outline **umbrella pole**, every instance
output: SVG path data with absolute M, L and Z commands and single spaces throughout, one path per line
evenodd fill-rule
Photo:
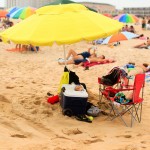
M 64 53 L 65 67 L 67 64 L 66 55 L 65 44 L 63 45 Z

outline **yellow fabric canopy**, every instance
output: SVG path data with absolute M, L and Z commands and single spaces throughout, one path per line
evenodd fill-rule
M 123 26 L 123 24 L 117 21 L 104 16 L 104 15 L 99 14 L 89 10 L 84 6 L 80 4 L 64 4 L 62 5 L 53 5 L 45 6 L 41 8 L 37 9 L 35 14 L 17 24 L 1 33 L 0 34 L 1 37 L 4 42 L 8 42 L 9 41 L 13 42 L 17 44 L 30 44 L 40 46 L 50 46 L 54 43 L 57 43 L 58 45 L 63 44 L 70 44 L 81 41 L 82 40 L 86 40 L 90 41 L 95 39 L 107 37 L 119 31 Z

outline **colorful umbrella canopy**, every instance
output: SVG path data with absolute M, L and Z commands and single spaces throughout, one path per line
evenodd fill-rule
M 22 12 L 19 17 L 19 18 L 24 19 L 25 19 L 34 14 L 36 9 L 37 8 L 30 7 L 26 7 Z
M 122 29 L 123 25 L 123 24 L 117 21 L 111 19 L 100 14 L 90 11 L 84 6 L 80 4 L 65 4 L 63 5 L 53 5 L 42 7 L 36 10 L 36 14 L 33 15 L 17 24 L 1 33 L 0 34 L 1 37 L 3 41 L 8 42 L 6 41 L 11 41 L 18 44 L 30 44 L 40 46 L 50 46 L 54 43 L 57 43 L 58 45 L 63 44 L 69 44 L 78 42 L 82 40 L 86 40 L 89 41 L 104 37 L 108 37 L 108 36 L 118 32 L 118 31 Z
M 119 22 L 128 23 L 133 23 L 138 22 L 139 19 L 134 15 L 130 14 L 123 14 L 119 15 L 113 18 L 115 19 L 119 21 Z
M 7 17 L 5 16 L 9 13 L 8 12 L 7 10 L 0 10 L 0 18 L 3 17 Z
M 9 14 L 8 12 L 7 17 L 10 17 L 11 14 L 15 12 L 15 11 L 19 9 L 18 7 L 13 7 L 9 9 L 8 10 Z
M 108 37 L 102 42 L 102 44 L 106 44 L 116 42 L 130 39 L 138 37 L 140 35 L 135 34 L 131 32 L 122 32 L 115 34 Z
M 18 18 L 24 19 L 30 16 L 35 13 L 35 8 L 29 7 L 25 7 L 21 8 L 10 14 L 10 18 L 16 19 L 20 19 Z
M 69 0 L 56 0 L 47 4 L 48 5 L 56 5 L 65 4 L 76 3 L 76 2 Z M 86 7 L 90 10 L 96 12 L 97 12 L 95 9 L 85 6 Z M 46 5 L 45 4 L 45 6 L 46 6 Z

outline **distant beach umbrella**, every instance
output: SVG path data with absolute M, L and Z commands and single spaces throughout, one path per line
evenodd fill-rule
M 15 12 L 15 11 L 19 9 L 18 7 L 13 7 L 9 9 L 8 10 L 9 13 L 5 16 L 10 17 L 11 14 Z
M 140 35 L 135 34 L 131 32 L 128 32 L 124 31 L 126 32 L 121 32 L 110 36 L 105 39 L 102 43 L 103 44 L 107 44 L 115 42 L 124 41 L 122 40 L 127 40 L 138 37 Z
M 25 19 L 34 14 L 36 9 L 37 8 L 30 7 L 26 7 L 22 12 L 19 17 L 19 18 L 24 19 Z
M 5 17 L 7 17 L 5 16 L 9 13 L 8 12 L 7 10 L 0 10 L 0 18 Z
M 22 8 L 21 8 L 10 14 L 10 18 L 17 19 L 22 18 L 20 19 L 24 19 L 34 14 L 36 9 L 31 7 L 24 7 Z
M 118 22 L 129 23 L 134 23 L 138 22 L 139 19 L 137 19 L 139 18 L 134 15 L 130 14 L 122 14 L 120 15 L 119 15 L 115 17 L 114 18 L 114 19 L 120 21 Z

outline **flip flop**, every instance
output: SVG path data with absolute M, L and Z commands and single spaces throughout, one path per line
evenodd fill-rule
M 92 122 L 89 118 L 84 115 L 79 115 L 75 116 L 76 119 L 80 121 L 89 122 L 87 123 L 92 123 Z
M 50 96 L 54 96 L 54 94 L 52 94 L 49 92 L 47 92 L 47 95 Z

